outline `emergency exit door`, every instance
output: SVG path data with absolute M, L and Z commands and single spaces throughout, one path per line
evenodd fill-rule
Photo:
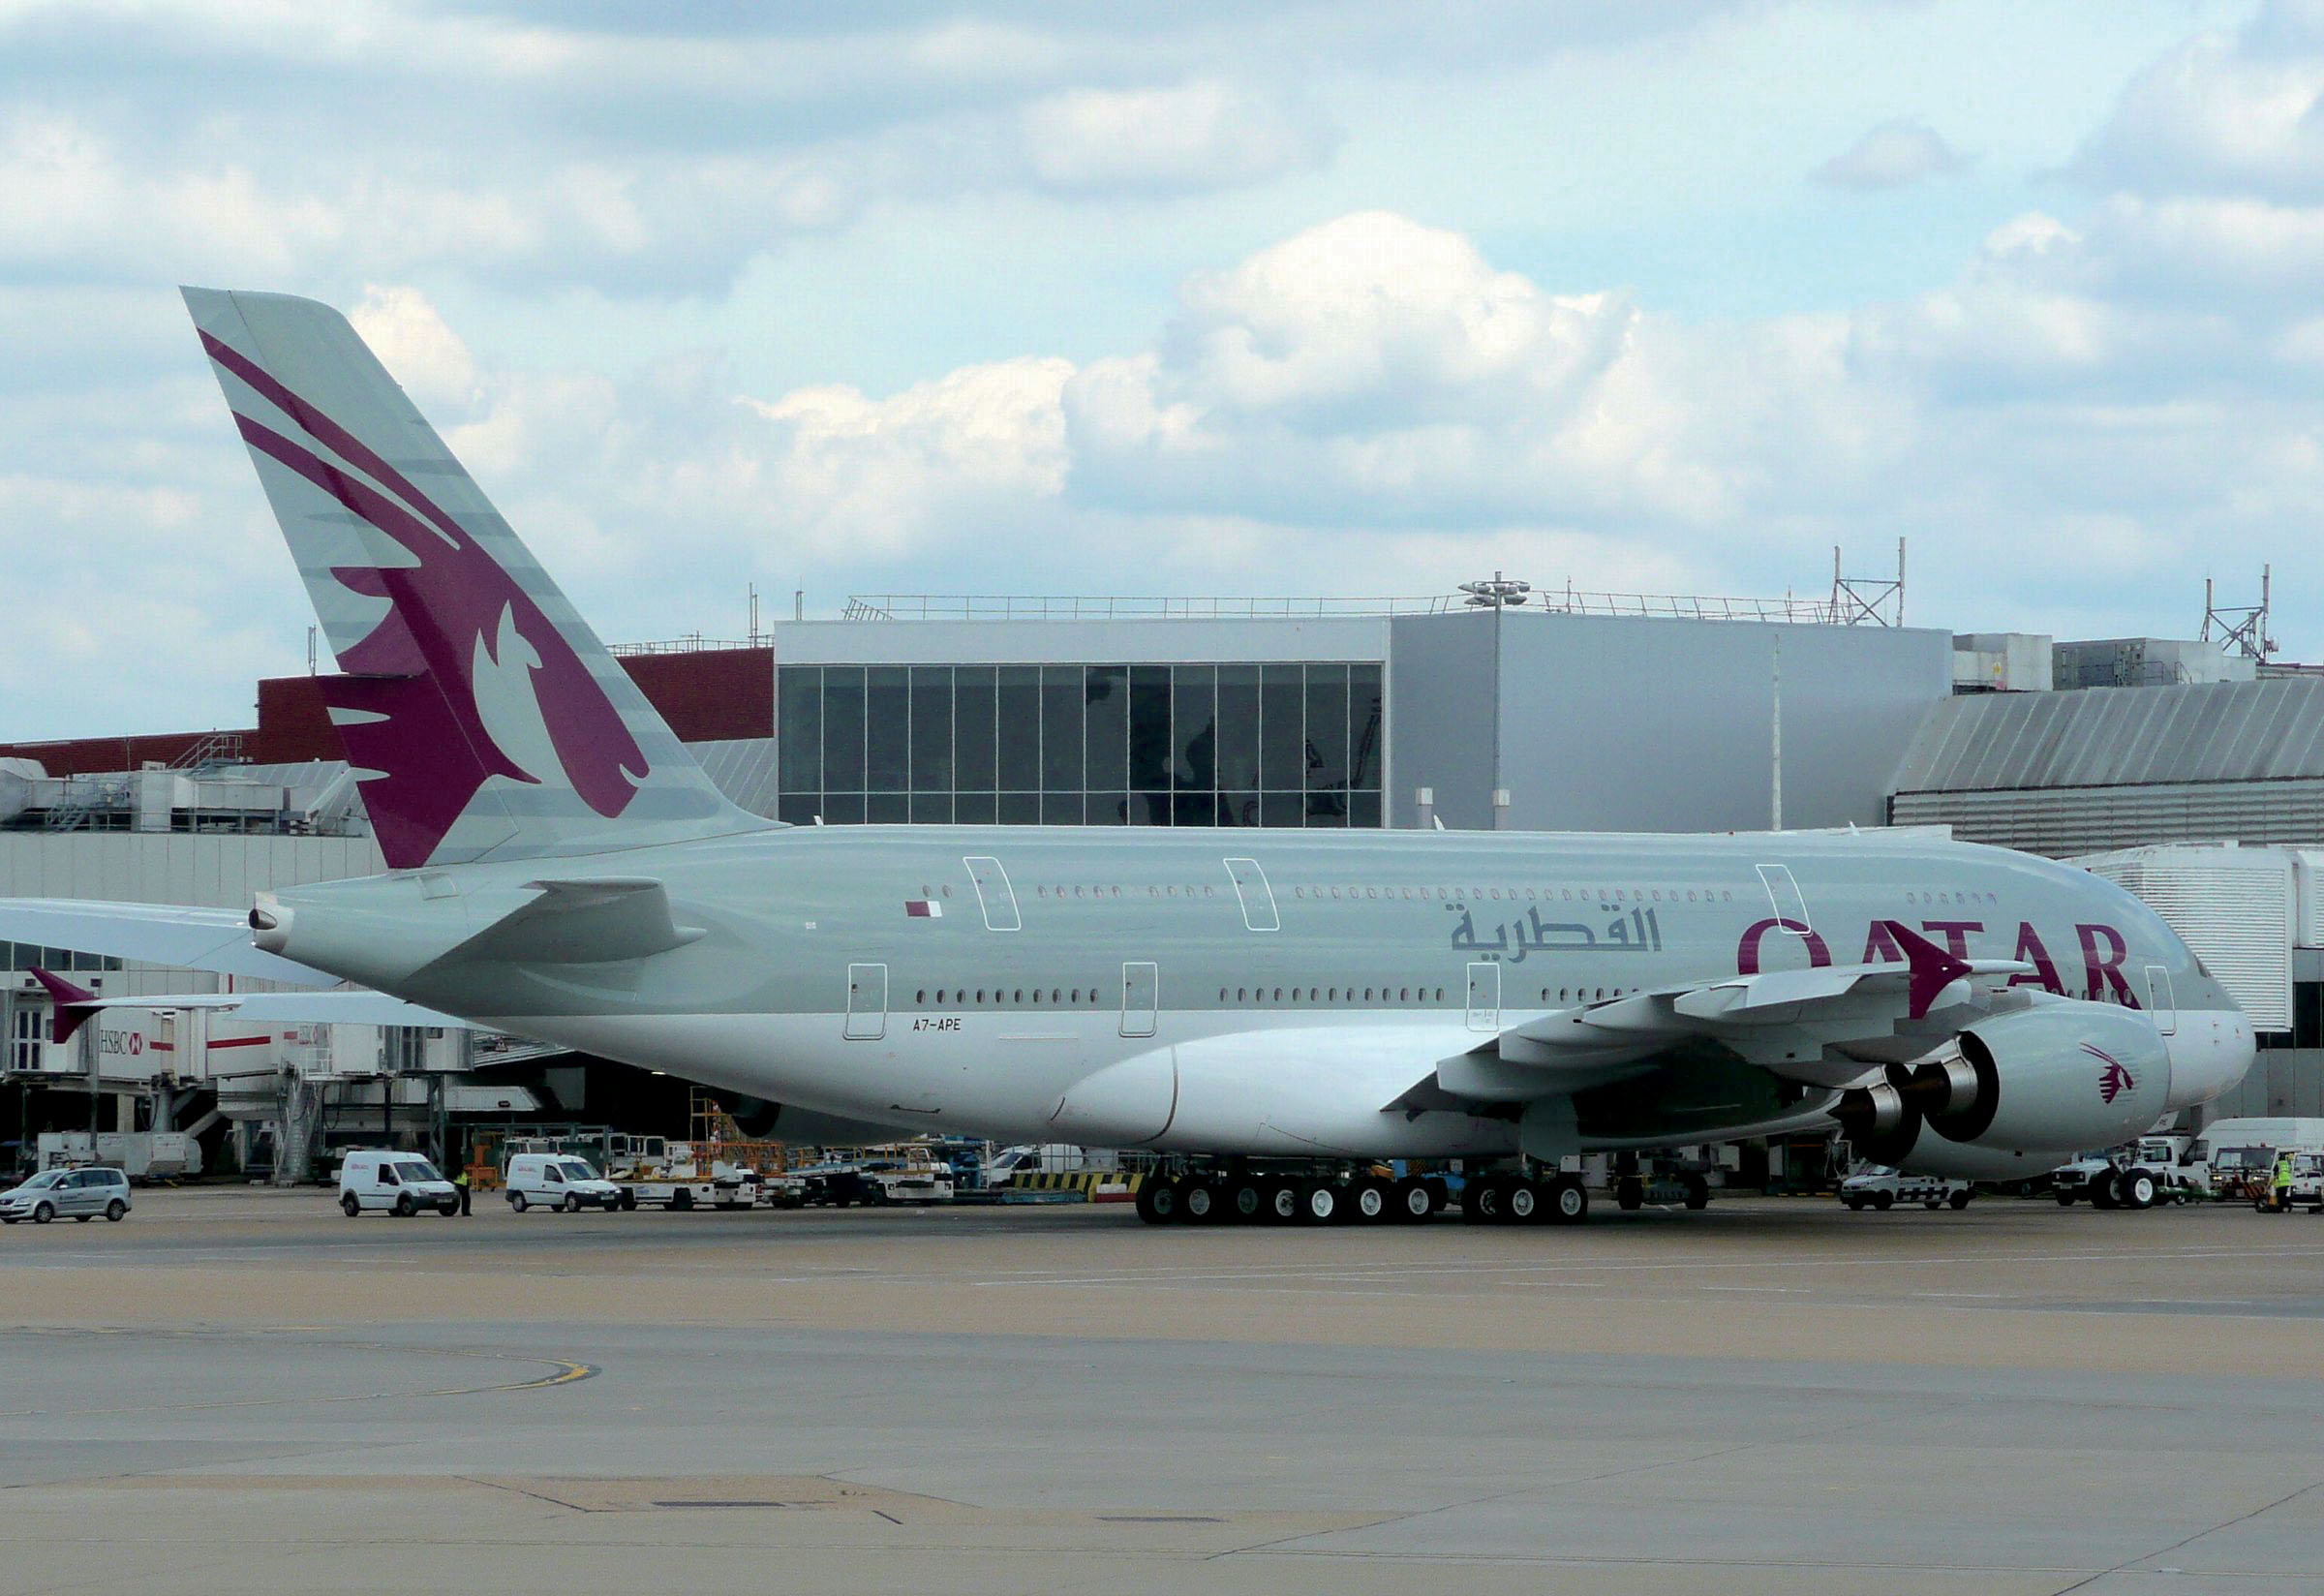
M 889 967 L 884 964 L 848 965 L 848 997 L 843 1036 L 848 1039 L 880 1039 L 884 1036 Z
M 1126 962 L 1122 967 L 1122 1002 L 1120 1034 L 1126 1037 L 1153 1036 L 1156 1029 L 1158 1001 L 1158 967 L 1151 962 Z
M 1500 990 L 1501 965 L 1490 962 L 1480 962 L 1467 965 L 1467 1028 L 1477 1031 L 1498 1031 L 1500 1028 L 1499 1014 L 1501 996 Z

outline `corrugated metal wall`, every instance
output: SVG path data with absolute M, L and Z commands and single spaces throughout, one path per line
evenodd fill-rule
M 2293 943 L 2296 916 L 2292 861 L 2286 853 L 2273 848 L 2156 847 L 2137 849 L 2075 861 L 2124 887 L 2155 910 L 2201 960 L 2261 1032 L 2292 1029 Z
M 2057 857 L 2166 842 L 2235 841 L 2249 844 L 2314 844 L 2324 841 L 2324 777 L 2288 780 L 1970 791 L 1898 791 L 1891 800 L 1888 813 L 1893 824 L 1949 824 L 1958 838 Z

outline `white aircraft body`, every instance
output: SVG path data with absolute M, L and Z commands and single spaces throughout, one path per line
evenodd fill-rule
M 1862 1152 L 1927 1173 L 2001 1177 L 2039 1173 L 2076 1149 L 2117 1143 L 2239 1081 L 2253 1058 L 2252 1028 L 2215 980 L 2154 912 L 2106 879 L 2034 857 L 1902 832 L 1677 836 L 1280 830 L 782 826 L 740 811 L 718 792 L 341 316 L 321 304 L 278 295 L 187 290 L 192 316 L 343 671 L 323 686 L 390 873 L 260 896 L 240 933 L 212 913 L 34 901 L 0 903 L 0 936 L 373 991 L 315 994 L 314 1012 L 372 995 L 818 1112 L 1019 1141 L 1145 1148 L 1229 1159 L 1520 1156 L 1547 1167 L 1587 1149 L 1650 1149 L 1844 1124 Z

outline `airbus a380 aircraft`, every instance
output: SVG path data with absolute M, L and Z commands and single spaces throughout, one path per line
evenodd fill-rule
M 1519 1157 L 1548 1172 L 1585 1149 L 1652 1149 L 1842 1123 L 1862 1152 L 1930 1172 L 2007 1178 L 2127 1137 L 2240 1080 L 2254 1054 L 2251 1027 L 2158 917 L 2104 878 L 2016 853 L 1905 833 L 1662 836 L 775 825 L 719 795 L 340 314 L 316 302 L 270 294 L 188 290 L 185 300 L 344 673 L 324 687 L 390 873 L 260 896 L 243 936 L 210 914 L 48 902 L 0 905 L 0 936 L 206 967 L 356 983 L 432 1010 L 815 1111 L 1000 1138 L 1151 1149 L 1235 1160 Z M 1587 1208 L 1579 1182 L 1505 1184 L 1511 1202 L 1572 1220 Z M 1337 1200 L 1328 1185 L 1235 1193 L 1282 1206 Z

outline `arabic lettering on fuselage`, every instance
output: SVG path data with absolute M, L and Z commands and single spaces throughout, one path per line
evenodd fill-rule
M 1600 929 L 1583 922 L 1544 921 L 1538 908 L 1529 908 L 1522 917 L 1496 926 L 1490 938 L 1481 939 L 1475 924 L 1473 905 L 1453 902 L 1443 906 L 1459 917 L 1450 936 L 1451 948 L 1483 959 L 1499 959 L 1514 966 L 1536 952 L 1661 952 L 1664 946 L 1656 909 L 1636 907 L 1625 913 L 1618 911 Z

